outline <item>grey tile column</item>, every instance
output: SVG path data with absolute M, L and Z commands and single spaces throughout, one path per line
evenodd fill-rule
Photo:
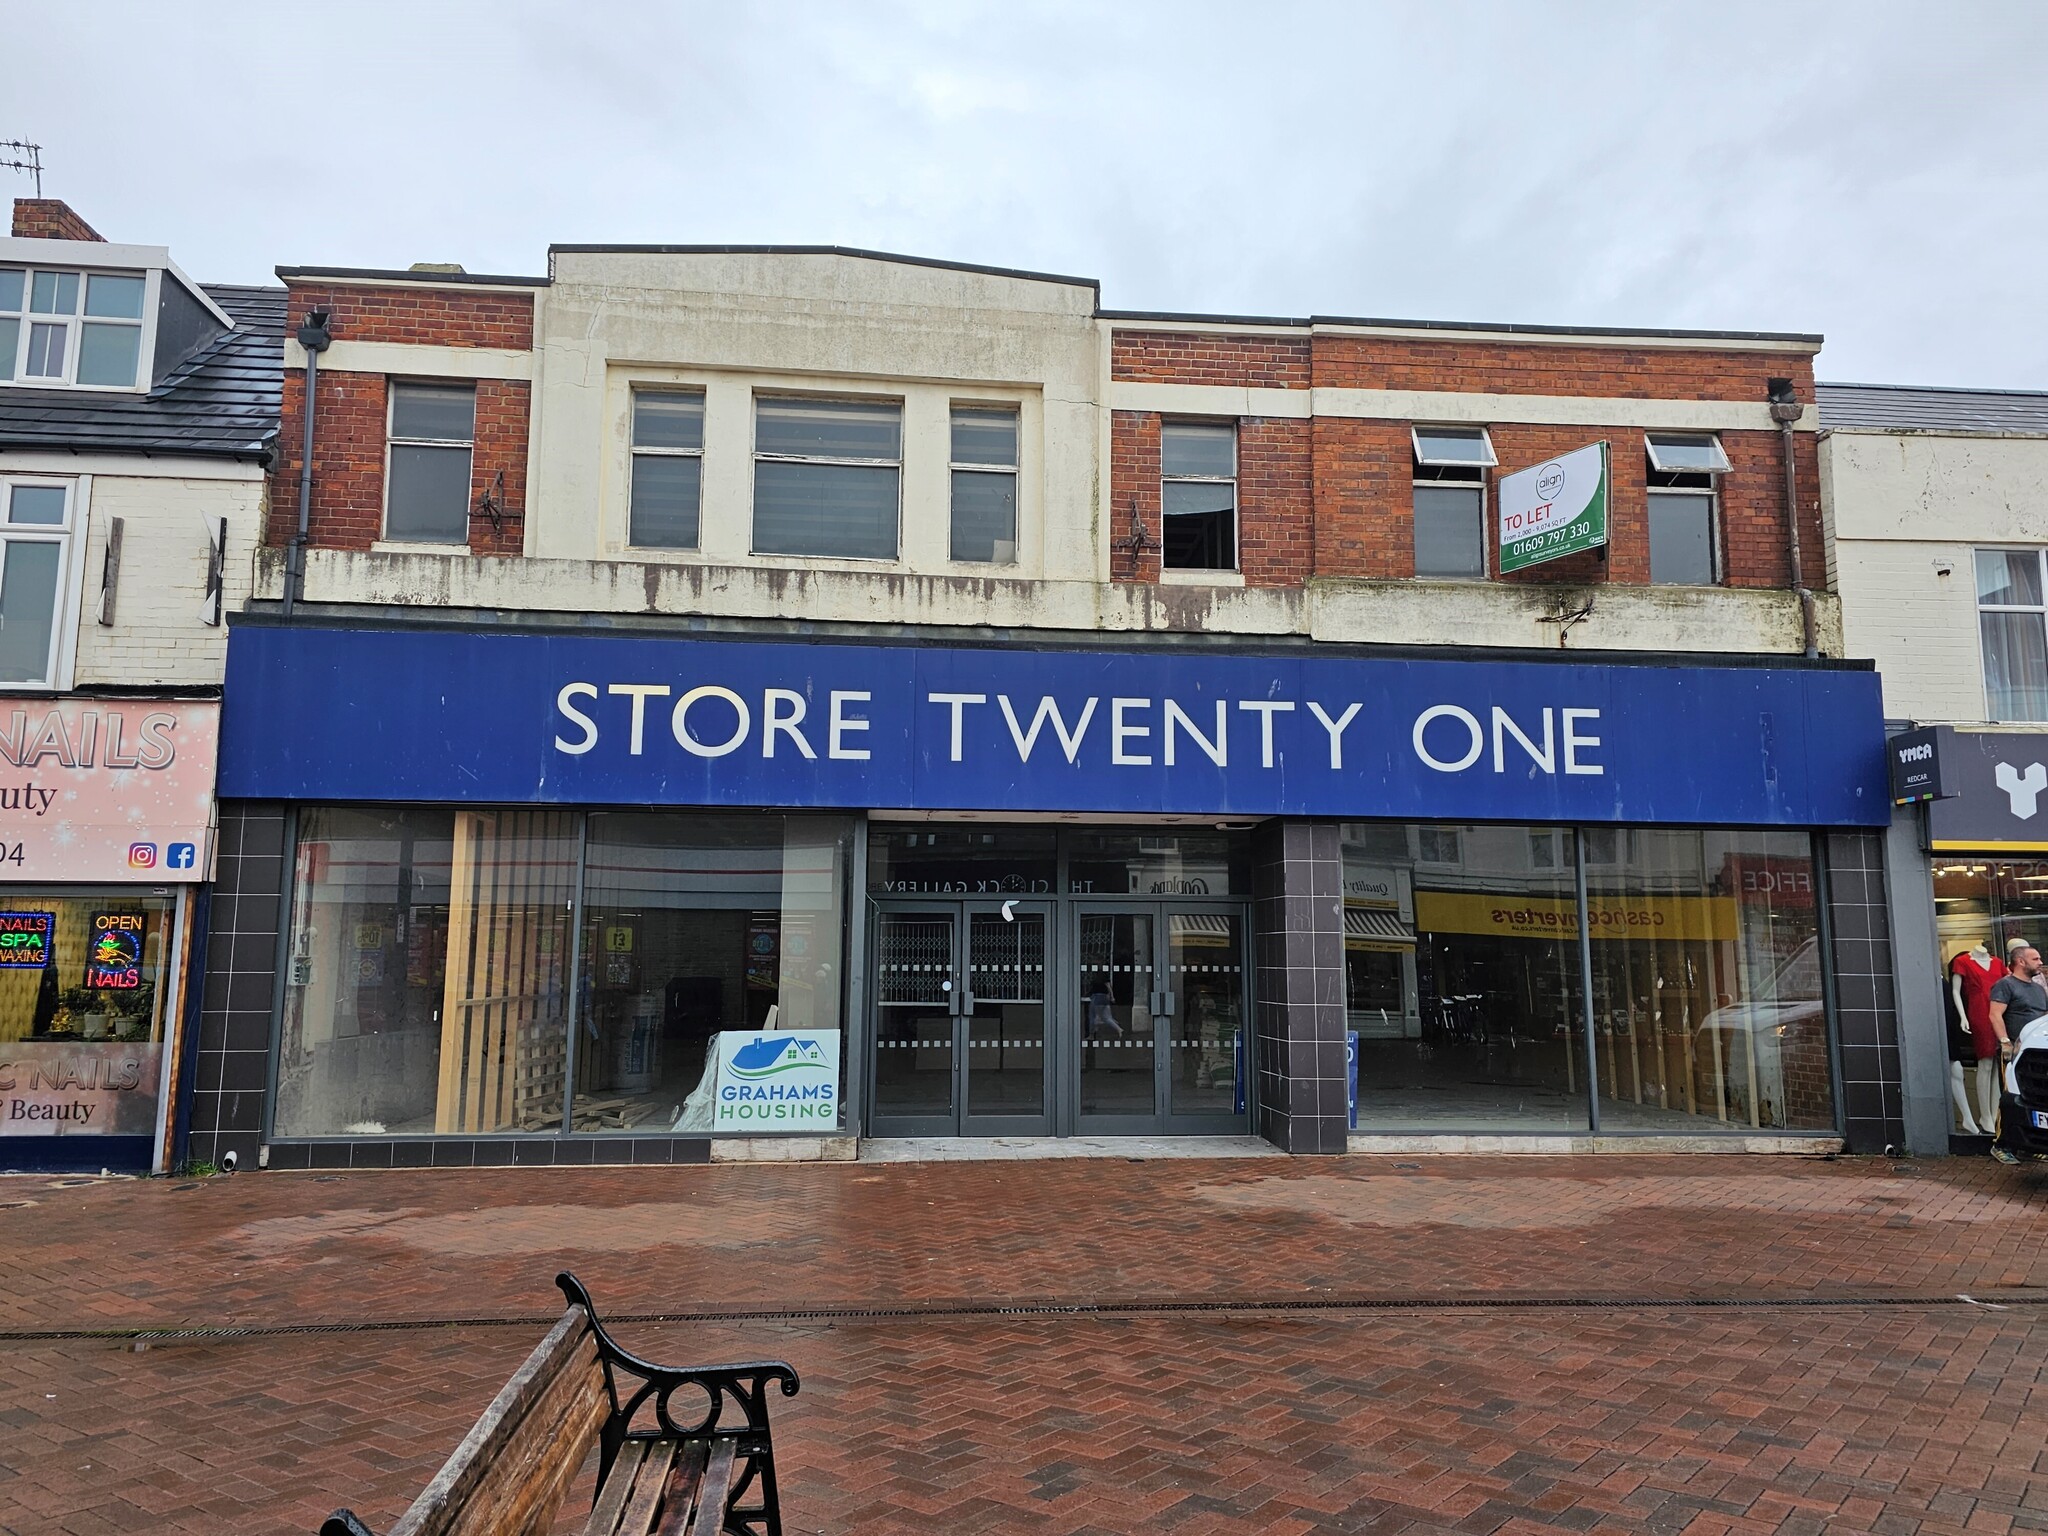
M 1256 1082 L 1259 1096 L 1257 1132 L 1285 1151 L 1324 1155 L 1344 1151 L 1348 1134 L 1340 829 L 1337 823 L 1275 820 L 1261 824 L 1253 839 Z
M 1954 1118 L 1949 1089 L 1946 1030 L 1949 1013 L 1941 970 L 1933 898 L 1931 861 L 1924 849 L 1924 813 L 1920 805 L 1898 807 L 1884 844 L 1892 968 L 1896 981 L 1898 1029 L 1902 1066 L 1906 1145 L 1916 1155 L 1946 1154 Z
M 261 1141 L 270 1062 L 279 929 L 283 916 L 285 808 L 280 804 L 228 802 L 220 807 L 216 876 L 213 888 L 194 1079 L 189 1154 L 193 1160 L 216 1163 L 230 1150 L 237 1152 L 242 1170 L 254 1170 Z
M 1834 832 L 1825 835 L 1833 974 L 1841 1065 L 1844 1133 L 1851 1152 L 1874 1152 L 1907 1142 L 1899 1013 L 1892 964 L 1893 947 L 1884 868 L 1885 834 L 1877 832 Z

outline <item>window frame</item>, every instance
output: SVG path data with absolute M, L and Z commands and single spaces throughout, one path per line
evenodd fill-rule
M 1022 539 L 1022 502 L 1023 412 L 1019 401 L 992 402 L 969 399 L 950 399 L 947 404 L 947 558 L 950 563 L 980 567 L 1012 568 L 1019 564 Z M 1010 560 L 975 560 L 954 554 L 955 514 L 954 477 L 960 473 L 1008 477 L 1011 483 L 1012 536 Z M 1009 417 L 1013 430 L 1011 462 L 1006 466 L 956 460 L 953 455 L 953 433 L 955 417 L 962 412 L 1000 413 Z
M 749 390 L 749 507 L 748 556 L 755 559 L 846 561 L 860 566 L 899 565 L 904 561 L 904 507 L 908 452 L 909 400 L 902 394 L 822 392 L 754 387 Z M 813 554 L 763 550 L 758 547 L 759 483 L 758 466 L 764 462 L 832 465 L 863 468 L 895 469 L 894 552 L 887 556 Z M 764 452 L 759 445 L 760 412 L 763 404 L 779 401 L 893 406 L 897 412 L 897 456 L 893 459 Z
M 705 437 L 709 414 L 709 390 L 703 385 L 661 383 L 636 382 L 628 388 L 627 430 L 628 470 L 624 549 L 635 553 L 653 555 L 702 554 L 704 544 Z M 698 521 L 696 541 L 690 546 L 637 544 L 633 537 L 633 496 L 639 458 L 643 457 L 694 458 L 698 463 Z M 638 405 L 643 396 L 693 396 L 700 406 L 699 445 L 694 449 L 659 446 L 643 446 L 635 442 Z
M 7 371 L 0 379 L 0 389 L 72 389 L 103 393 L 146 393 L 153 385 L 153 360 L 162 268 L 127 268 L 43 263 L 0 259 L 0 269 L 21 272 L 24 283 L 20 309 L 0 309 L 0 320 L 13 319 L 19 324 L 13 356 L 7 360 Z M 76 379 L 86 324 L 132 329 L 138 333 L 135 377 L 126 385 L 81 383 Z M 85 312 L 90 280 L 97 276 L 141 279 L 143 286 L 140 317 L 89 316 Z M 59 376 L 27 378 L 23 372 L 35 324 L 61 324 L 65 331 L 65 367 Z M 75 276 L 78 280 L 75 304 L 66 314 L 40 315 L 33 311 L 33 276 L 39 272 Z
M 1652 499 L 1661 497 L 1702 499 L 1706 502 L 1708 548 L 1710 568 L 1709 586 L 1719 586 L 1725 583 L 1725 566 L 1722 547 L 1719 486 L 1652 486 L 1645 489 L 1645 529 L 1651 572 L 1647 585 L 1693 586 L 1699 584 L 1658 581 L 1654 574 L 1654 535 L 1648 516 Z
M 1160 423 L 1160 567 L 1162 575 L 1170 571 L 1192 579 L 1243 574 L 1241 478 L 1241 418 L 1163 418 Z M 1165 487 L 1171 483 L 1227 485 L 1231 488 L 1231 560 L 1227 566 L 1189 566 L 1167 564 L 1167 520 Z M 1166 467 L 1165 435 L 1173 428 L 1225 429 L 1230 433 L 1232 473 L 1228 476 L 1170 474 Z
M 475 513 L 476 457 L 476 410 L 478 379 L 401 376 L 386 376 L 384 452 L 380 541 L 410 549 L 469 549 L 470 523 Z M 466 449 L 469 459 L 464 506 L 464 525 L 461 539 L 423 538 L 391 532 L 392 448 L 398 446 Z M 471 397 L 471 428 L 468 440 L 397 437 L 395 433 L 395 409 L 400 390 L 406 388 L 467 389 Z
M 1410 423 L 1410 432 L 1414 463 L 1422 467 L 1475 469 L 1481 472 L 1498 466 L 1498 458 L 1487 427 L 1468 424 Z M 1423 450 L 1422 437 L 1425 432 L 1436 434 L 1476 434 L 1484 457 L 1477 459 L 1452 459 L 1428 456 Z
M 1732 466 L 1717 432 L 1644 432 L 1645 449 L 1651 471 L 1662 474 L 1718 476 L 1732 472 Z M 1659 441 L 1674 445 L 1682 443 L 1709 445 L 1717 463 L 1704 468 L 1696 465 L 1668 465 L 1659 460 Z
M 0 689 L 58 692 L 71 687 L 74 668 L 82 554 L 87 542 L 91 476 L 68 477 L 34 472 L 0 472 L 0 574 L 4 574 L 5 549 L 13 543 L 55 544 L 59 549 L 49 648 L 42 680 L 0 681 Z M 60 488 L 65 493 L 65 514 L 63 524 L 10 524 L 11 496 L 17 486 Z
M 2031 615 L 2042 621 L 2044 650 L 2048 650 L 2048 584 L 2041 587 L 2042 603 L 2035 604 L 1988 603 L 1975 594 L 1977 557 L 1982 553 L 1995 553 L 2004 555 L 2029 554 L 2035 558 L 2038 579 L 2048 583 L 2048 546 L 1995 544 L 1971 545 L 1971 575 L 1979 657 L 1979 675 L 1986 722 L 2002 724 L 2039 724 L 2048 718 L 2048 709 L 2041 718 L 2018 717 L 2002 714 L 1995 708 L 1991 690 L 1982 616 L 1986 613 Z M 2048 678 L 2043 678 L 2042 689 L 2048 692 Z

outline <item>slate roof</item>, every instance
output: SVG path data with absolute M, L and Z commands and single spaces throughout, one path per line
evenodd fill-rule
M 0 389 L 0 448 L 196 457 L 269 462 L 278 429 L 282 384 L 286 297 L 284 288 L 208 284 L 203 289 L 237 325 L 183 364 L 146 395 L 75 390 Z
M 1882 385 L 1818 383 L 1815 389 L 1822 427 L 2048 435 L 2048 393 Z

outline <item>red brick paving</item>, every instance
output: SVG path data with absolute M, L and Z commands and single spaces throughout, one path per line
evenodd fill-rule
M 120 1340 L 20 1338 L 29 1329 L 544 1315 L 553 1268 L 570 1262 L 615 1312 L 995 1299 L 1438 1297 L 1406 1309 L 725 1321 L 624 1330 L 657 1359 L 785 1356 L 804 1374 L 804 1392 L 774 1409 L 789 1531 L 1104 1536 L 1117 1532 L 1446 1533 L 1936 1533 L 2048 1531 L 2048 1307 L 2017 1289 L 2048 1288 L 2048 1176 L 2026 1168 L 1716 1159 L 1524 1160 L 955 1165 L 255 1176 L 199 1186 L 0 1181 L 0 1393 L 0 1532 L 92 1536 L 121 1531 L 310 1532 L 340 1502 L 388 1526 L 539 1334 L 528 1327 L 454 1327 L 161 1342 L 138 1354 Z M 2010 1304 L 1517 1307 L 1516 1298 L 1550 1295 L 1779 1301 L 1830 1295 L 1936 1296 L 2008 1292 Z

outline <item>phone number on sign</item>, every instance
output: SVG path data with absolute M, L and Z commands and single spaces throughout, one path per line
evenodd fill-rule
M 1510 545 L 1511 551 L 1517 554 L 1556 546 L 1570 542 L 1585 531 L 1574 522 L 1526 538 L 1513 540 Z

